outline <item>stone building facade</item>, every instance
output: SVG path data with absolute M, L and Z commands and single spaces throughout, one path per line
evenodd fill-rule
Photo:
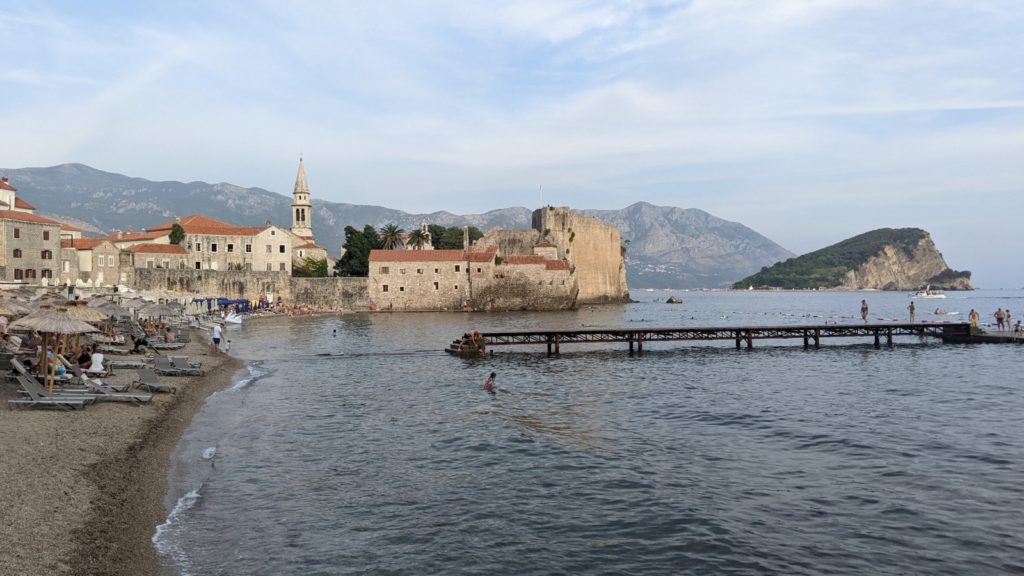
M 112 242 L 105 239 L 85 238 L 61 239 L 61 265 L 59 281 L 62 284 L 83 284 L 89 286 L 111 286 L 120 283 L 120 249 Z
M 568 260 L 576 270 L 580 287 L 579 304 L 629 302 L 629 297 L 624 254 L 620 232 L 615 226 L 574 212 L 570 208 L 548 206 L 534 211 L 532 217 L 533 228 L 541 232 L 545 242 L 556 246 L 559 257 Z
M 10 210 L 0 210 L 0 281 L 22 281 L 32 284 L 48 283 L 53 284 L 59 277 L 61 249 L 60 244 L 60 223 L 27 212 Z

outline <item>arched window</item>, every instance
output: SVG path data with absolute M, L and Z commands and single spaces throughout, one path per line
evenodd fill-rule
M 22 256 L 22 250 L 19 248 L 15 248 L 13 251 L 13 258 L 21 258 Z

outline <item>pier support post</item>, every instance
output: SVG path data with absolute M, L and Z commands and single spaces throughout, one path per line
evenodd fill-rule
M 753 330 L 748 328 L 746 332 L 746 338 L 747 348 L 748 350 L 752 349 L 753 345 Z
M 894 348 L 893 347 L 893 337 L 892 328 L 887 328 L 886 334 L 887 336 L 887 347 L 890 349 Z
M 809 348 L 809 334 L 807 330 L 803 330 L 803 346 L 805 350 Z
M 555 347 L 555 355 L 560 355 L 560 334 L 556 334 L 555 337 L 555 343 L 554 341 Z
M 820 348 L 820 344 L 821 332 L 820 328 L 815 328 L 814 341 L 814 346 L 816 350 Z
M 547 355 L 550 356 L 552 355 L 552 337 L 553 336 L 549 335 L 546 337 L 546 341 Z
M 643 349 L 644 333 L 642 332 L 637 332 L 637 355 L 643 355 Z
M 741 349 L 741 331 L 737 330 L 735 333 L 735 346 L 737 350 Z
M 631 357 L 634 353 L 634 345 L 635 335 L 632 331 L 628 335 L 628 344 L 629 354 Z
M 878 328 L 874 328 L 876 329 L 873 329 L 874 337 L 874 346 L 876 349 L 880 349 L 880 333 Z

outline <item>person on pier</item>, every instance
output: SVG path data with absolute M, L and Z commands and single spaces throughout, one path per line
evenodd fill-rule
M 862 299 L 861 307 L 860 309 L 861 317 L 866 324 L 868 320 L 869 308 L 868 304 L 865 299 Z
M 994 314 L 994 317 L 996 321 L 996 326 L 997 330 L 1002 331 L 1004 328 L 1004 324 L 1006 315 L 1000 306 Z
M 915 321 L 915 310 L 916 312 L 915 304 L 912 300 L 908 306 L 909 314 L 909 322 L 914 323 Z

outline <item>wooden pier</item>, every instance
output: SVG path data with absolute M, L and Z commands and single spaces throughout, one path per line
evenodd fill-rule
M 483 342 L 482 349 L 495 346 L 519 346 L 544 345 L 548 355 L 559 354 L 563 344 L 574 344 L 626 342 L 630 353 L 642 354 L 645 343 L 677 341 L 734 341 L 737 349 L 752 349 L 756 340 L 800 340 L 805 348 L 820 348 L 823 338 L 872 338 L 875 348 L 881 348 L 883 341 L 887 347 L 893 347 L 893 338 L 899 336 L 934 337 L 945 341 L 966 342 L 974 341 L 970 324 L 965 323 L 910 323 L 842 324 L 730 327 L 700 327 L 621 329 L 541 330 L 478 333 Z

